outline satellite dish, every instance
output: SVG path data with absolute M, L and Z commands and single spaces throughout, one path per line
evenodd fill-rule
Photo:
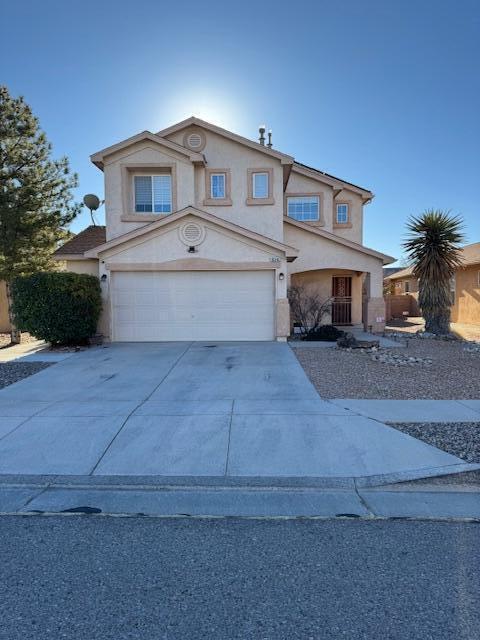
M 86 194 L 83 199 L 84 205 L 89 209 L 93 224 L 95 227 L 96 223 L 93 214 L 94 210 L 95 212 L 103 202 L 94 194 Z

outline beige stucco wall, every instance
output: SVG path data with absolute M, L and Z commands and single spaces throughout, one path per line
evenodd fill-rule
M 321 226 L 326 230 L 332 232 L 333 218 L 333 187 L 298 173 L 292 170 L 287 185 L 285 196 L 292 194 L 319 194 L 320 198 L 321 214 L 320 221 L 307 223 L 315 226 Z M 287 207 L 285 200 L 284 209 L 284 214 L 287 215 Z
M 104 170 L 106 231 L 107 240 L 111 239 L 145 225 L 146 221 L 122 222 L 122 217 L 135 215 L 133 193 L 133 176 L 135 172 L 152 173 L 172 170 L 167 165 L 174 165 L 174 176 L 172 180 L 173 198 L 177 211 L 194 203 L 194 167 L 190 160 L 184 155 L 152 143 L 147 143 L 138 143 L 106 157 Z
M 362 245 L 363 239 L 363 204 L 361 196 L 348 190 L 344 189 L 336 198 L 334 202 L 334 216 L 336 213 L 336 204 L 347 203 L 349 207 L 349 223 L 345 225 L 333 225 L 333 233 Z
M 72 272 L 77 273 L 83 273 L 98 276 L 99 273 L 98 260 L 94 259 L 85 259 L 83 260 L 69 260 L 65 261 L 63 270 Z
M 235 234 L 212 223 L 199 220 L 193 215 L 188 215 L 169 225 L 106 251 L 102 258 L 107 266 L 112 262 L 131 263 L 163 263 L 175 260 L 192 260 L 204 259 L 220 261 L 228 263 L 242 262 L 247 264 L 250 262 L 263 261 L 271 265 L 274 258 L 282 256 L 274 248 L 270 249 L 261 244 Z M 202 243 L 196 247 L 196 251 L 193 255 L 188 253 L 188 246 L 181 240 L 179 231 L 182 226 L 189 222 L 196 222 L 205 228 L 205 237 Z M 287 265 L 283 260 L 282 264 Z
M 288 181 L 286 194 L 320 194 L 322 214 L 320 222 L 308 222 L 307 224 L 324 227 L 324 229 L 340 236 L 361 244 L 363 236 L 363 204 L 361 196 L 346 189 L 342 191 L 334 199 L 334 192 L 333 187 L 320 181 L 296 172 L 293 168 Z M 349 222 L 345 225 L 335 225 L 336 203 L 346 203 L 349 207 Z M 287 211 L 285 205 L 285 216 Z
M 263 153 L 247 147 L 210 131 L 204 131 L 206 139 L 206 144 L 202 152 L 205 156 L 208 169 L 230 169 L 231 175 L 231 196 L 232 205 L 227 206 L 205 205 L 205 168 L 200 166 L 195 167 L 195 200 L 191 204 L 214 215 L 282 242 L 283 234 L 282 226 L 283 204 L 283 168 L 279 160 Z M 248 196 L 248 169 L 273 169 L 273 194 L 274 204 L 247 205 L 246 201 Z M 171 135 L 169 139 L 179 144 L 183 144 L 184 130 Z
M 473 265 L 457 271 L 456 278 L 456 289 L 455 304 L 452 308 L 452 313 L 451 318 L 452 322 L 465 323 L 480 324 L 480 287 L 479 283 L 480 265 Z
M 336 242 L 320 237 L 287 223 L 285 227 L 285 243 L 300 249 L 300 254 L 296 260 L 288 265 L 289 274 L 319 269 L 342 269 L 370 273 L 371 297 L 383 297 L 383 264 L 381 259 L 360 252 L 354 249 L 340 245 Z
M 399 280 L 395 280 L 391 281 L 394 286 L 394 294 L 397 295 L 405 293 L 415 294 L 416 292 L 418 298 L 418 279 L 413 277 L 411 278 L 407 278 Z M 406 291 L 405 283 L 407 282 L 409 283 L 409 291 Z
M 0 281 L 0 332 L 9 332 L 11 328 L 8 311 L 8 304 L 7 297 L 6 284 L 4 281 Z
M 317 270 L 300 273 L 292 274 L 290 284 L 304 286 L 307 290 L 318 293 L 322 301 L 326 301 L 332 297 L 332 280 L 333 276 L 352 276 L 352 325 L 360 325 L 362 322 L 362 292 L 363 274 L 358 274 L 357 272 L 331 269 Z M 324 318 L 324 324 L 331 324 L 331 316 L 329 315 Z

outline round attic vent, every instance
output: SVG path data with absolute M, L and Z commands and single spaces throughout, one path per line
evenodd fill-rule
M 206 144 L 206 140 L 204 135 L 202 131 L 198 130 L 193 130 L 195 131 L 190 131 L 185 134 L 183 142 L 186 147 L 193 151 L 199 152 L 202 151 Z
M 200 135 L 196 133 L 193 133 L 188 136 L 188 143 L 189 147 L 195 149 L 199 148 L 202 144 L 202 140 Z
M 180 229 L 180 236 L 182 240 L 186 245 L 191 246 L 196 246 L 202 242 L 205 236 L 205 229 L 196 223 L 190 222 L 183 225 Z

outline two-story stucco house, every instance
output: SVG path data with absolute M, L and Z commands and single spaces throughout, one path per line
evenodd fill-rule
M 299 163 L 294 158 L 271 147 L 262 137 L 258 143 L 193 117 L 156 133 L 144 132 L 94 154 L 91 161 L 104 172 L 106 227 L 90 227 L 58 250 L 55 257 L 66 262 L 66 269 L 99 274 L 105 306 L 99 330 L 111 341 L 218 340 L 284 340 L 290 333 L 291 325 L 287 292 L 288 283 L 301 283 L 319 290 L 324 298 L 334 297 L 331 320 L 334 324 L 359 325 L 382 331 L 385 315 L 382 288 L 382 267 L 394 259 L 362 245 L 363 208 L 374 195 L 368 190 Z

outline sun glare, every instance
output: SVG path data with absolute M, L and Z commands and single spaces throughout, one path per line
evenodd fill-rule
M 163 128 L 193 115 L 208 122 L 233 131 L 240 132 L 245 124 L 239 103 L 234 104 L 233 97 L 211 92 L 206 93 L 204 89 L 202 92 L 193 92 L 190 94 L 178 94 L 172 97 L 170 101 L 164 105 L 161 116 L 165 121 L 159 123 L 159 128 Z

